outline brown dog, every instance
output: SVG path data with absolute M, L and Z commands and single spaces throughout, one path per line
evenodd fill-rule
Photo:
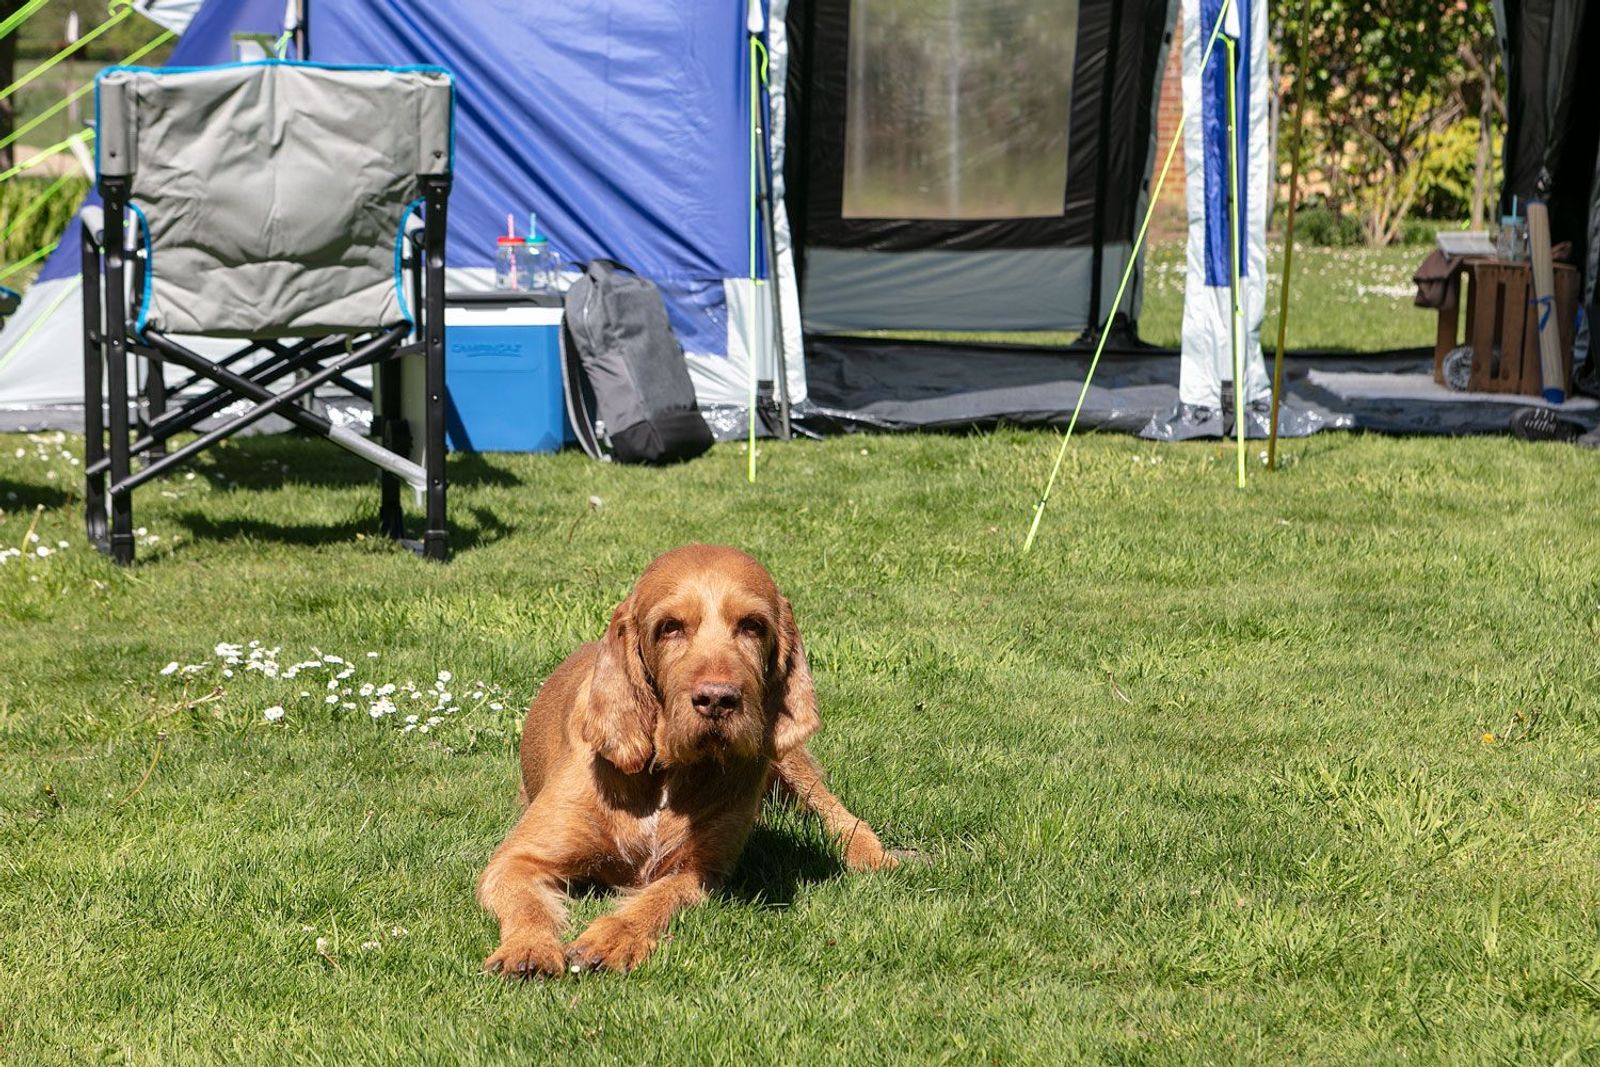
M 613 616 L 604 640 L 582 646 L 551 675 L 528 711 L 521 746 L 523 816 L 491 859 L 479 882 L 478 900 L 501 921 L 501 942 L 484 969 L 510 977 L 596 968 L 626 971 L 646 958 L 676 911 L 701 901 L 731 872 L 769 788 L 821 817 L 854 871 L 895 865 L 873 832 L 823 787 L 821 768 L 803 745 L 820 725 L 810 672 L 791 608 L 761 564 L 737 549 L 691 544 L 656 558 Z M 573 883 L 596 883 L 629 891 L 616 910 L 597 919 L 565 951 L 560 940 L 566 891 Z

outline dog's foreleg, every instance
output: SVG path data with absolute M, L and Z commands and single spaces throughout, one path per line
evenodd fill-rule
M 628 896 L 616 910 L 595 920 L 567 949 L 568 962 L 574 971 L 601 969 L 617 971 L 630 970 L 648 957 L 676 913 L 705 900 L 710 893 L 706 878 L 696 873 L 679 872 L 663 877 Z
M 823 768 L 804 746 L 791 750 L 775 763 L 776 779 L 774 786 L 776 793 L 792 802 L 800 811 L 812 813 L 821 819 L 827 832 L 842 844 L 848 869 L 857 871 L 895 867 L 898 861 L 885 851 L 877 836 L 868 824 L 851 813 L 825 785 Z
M 563 972 L 565 961 L 560 936 L 565 918 L 565 895 L 559 873 L 526 839 L 526 815 L 496 852 L 478 882 L 478 900 L 500 922 L 501 944 L 484 962 L 484 970 L 510 978 L 557 975 Z

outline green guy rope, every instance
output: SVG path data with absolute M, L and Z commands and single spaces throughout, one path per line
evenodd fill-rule
M 0 244 L 8 240 L 21 224 L 29 218 L 48 202 L 57 192 L 75 177 L 69 173 L 59 177 L 53 182 L 38 196 L 13 216 L 0 231 Z
M 1229 184 L 1230 240 L 1230 336 L 1234 385 L 1234 412 L 1237 446 L 1237 476 L 1239 489 L 1246 488 L 1245 413 L 1243 404 L 1242 357 L 1240 350 L 1239 328 L 1242 317 L 1239 296 L 1240 283 L 1238 198 L 1239 190 L 1237 151 L 1236 66 L 1236 41 L 1231 37 L 1226 37 L 1228 88 Z
M 1280 301 L 1277 346 L 1274 366 L 1268 456 L 1268 470 L 1277 471 L 1277 447 L 1279 428 L 1279 411 L 1289 306 L 1289 289 L 1300 173 L 1304 104 L 1305 71 L 1309 52 L 1309 32 L 1302 24 L 1295 96 L 1290 185 L 1287 205 L 1283 270 L 1280 280 Z
M 3 38 L 24 22 L 49 0 L 30 0 L 24 6 L 0 22 L 0 38 Z
M 44 247 L 37 250 L 26 257 L 0 270 L 0 282 L 35 262 L 49 255 L 58 246 L 59 241 L 51 243 Z
M 32 157 L 17 164 L 0 174 L 0 182 L 6 181 L 25 170 L 71 147 L 73 143 L 94 137 L 94 130 L 83 130 L 41 151 Z
M 133 12 L 131 6 L 122 6 L 122 8 L 105 21 L 34 68 L 30 72 L 0 91 L 0 100 L 4 100 L 19 89 L 45 73 L 124 20 Z
M 1117 312 L 1136 264 L 1172 162 L 1183 135 L 1188 116 L 1186 112 L 1180 116 L 1156 181 L 1148 199 L 1146 211 L 1133 244 L 1106 321 L 1110 322 Z M 1084 382 L 1043 493 L 1036 505 L 1031 525 L 1023 546 L 1024 554 L 1030 552 L 1068 447 L 1091 382 L 1109 335 L 1109 330 L 1101 330 Z M 1202 57 L 1200 67 L 1202 72 L 1208 64 L 1232 0 L 1224 0 Z
M 0 140 L 0 150 L 17 140 L 84 95 L 92 91 L 95 83 L 91 80 L 74 91 Z M 125 65 L 134 63 L 150 52 L 177 36 L 174 32 L 169 30 L 123 59 L 121 63 Z

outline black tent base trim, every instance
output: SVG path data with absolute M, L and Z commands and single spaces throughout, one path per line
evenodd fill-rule
M 1076 350 L 862 338 L 818 337 L 807 339 L 808 403 L 796 411 L 798 426 L 810 433 L 988 428 L 1000 425 L 1067 426 L 1088 368 L 1089 354 Z M 1348 428 L 1401 435 L 1508 434 L 1510 414 L 1525 402 L 1520 396 L 1491 401 L 1470 397 L 1420 400 L 1401 396 L 1339 396 L 1316 381 L 1332 375 L 1401 375 L 1397 382 L 1432 378 L 1432 354 L 1428 349 L 1413 349 L 1384 353 L 1288 353 L 1285 359 L 1284 399 L 1306 429 Z M 1099 365 L 1078 421 L 1079 428 L 1136 434 L 1177 407 L 1179 362 L 1175 351 L 1146 349 L 1109 351 Z M 1580 410 L 1562 410 L 1562 415 L 1592 428 L 1600 423 L 1600 410 L 1585 403 Z

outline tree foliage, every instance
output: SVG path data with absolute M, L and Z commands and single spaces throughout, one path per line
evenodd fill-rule
M 1309 191 L 1322 196 L 1334 214 L 1355 214 L 1368 244 L 1388 244 L 1400 234 L 1407 215 L 1419 206 L 1439 207 L 1456 199 L 1480 222 L 1504 111 L 1503 95 L 1498 87 L 1500 61 L 1489 0 L 1282 0 L 1277 12 L 1285 86 L 1292 90 L 1303 80 L 1306 104 L 1306 141 L 1301 162 Z M 1463 184 L 1460 163 L 1463 135 L 1470 137 L 1471 177 Z

